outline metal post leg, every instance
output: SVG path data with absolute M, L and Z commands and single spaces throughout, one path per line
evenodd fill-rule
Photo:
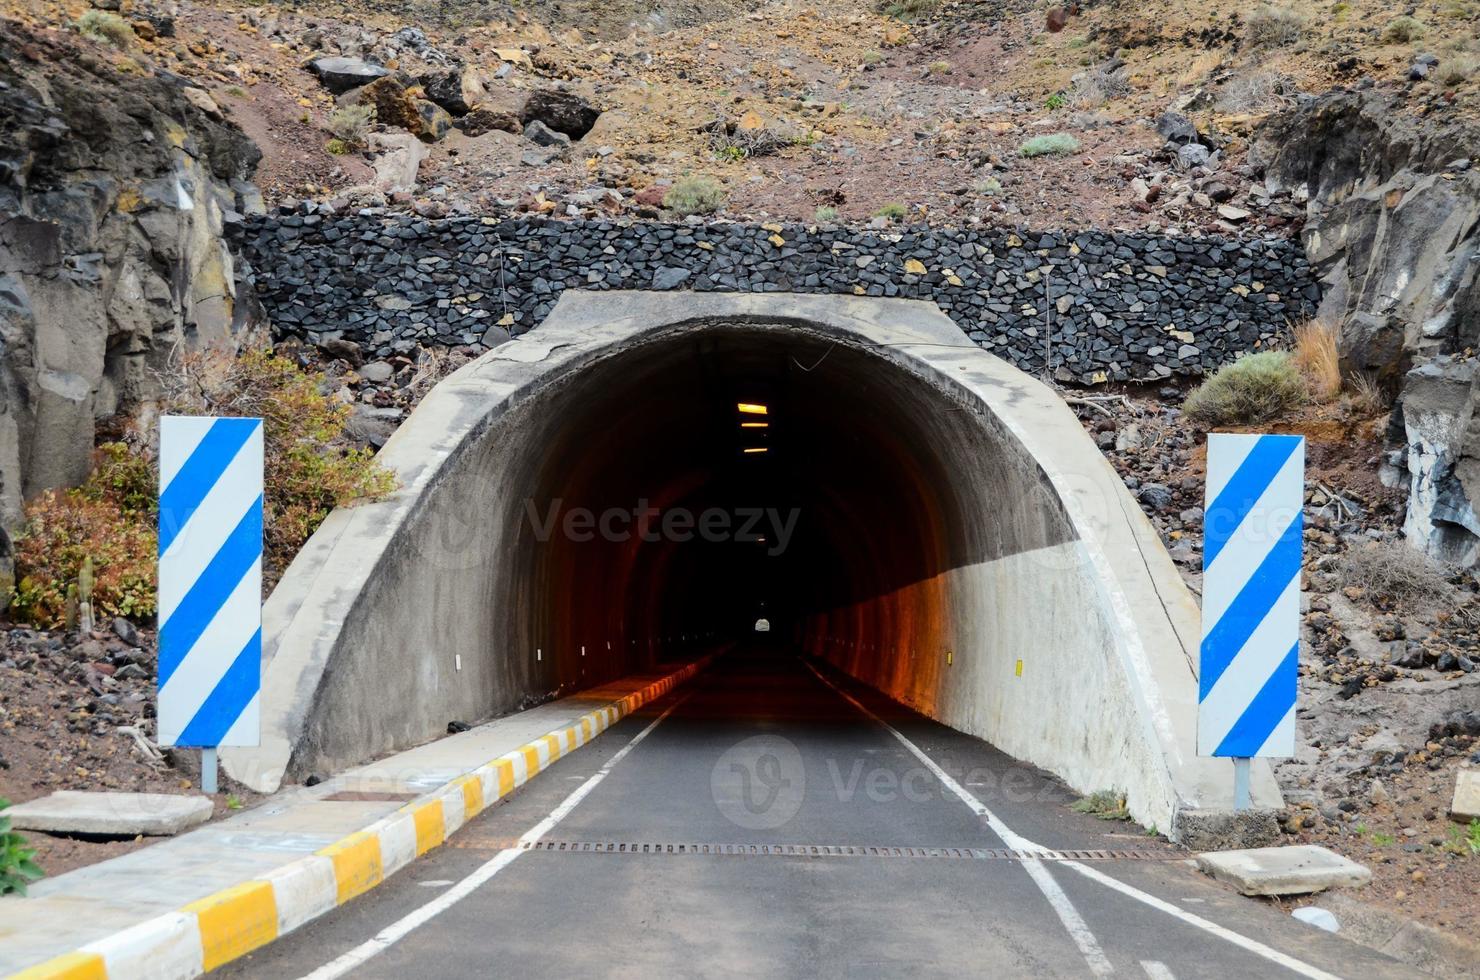
M 1250 809 L 1250 758 L 1234 758 L 1234 808 L 1236 812 Z
M 217 748 L 202 748 L 202 767 L 201 782 L 202 790 L 205 794 L 213 795 L 218 791 L 217 760 Z

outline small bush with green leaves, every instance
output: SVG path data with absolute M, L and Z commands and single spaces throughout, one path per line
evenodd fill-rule
M 1029 158 L 1047 155 L 1065 155 L 1077 153 L 1080 149 L 1080 142 L 1068 133 L 1055 133 L 1033 137 L 1023 143 L 1019 149 L 1021 155 Z
M 1306 20 L 1300 13 L 1288 7 L 1264 6 L 1248 16 L 1244 43 L 1251 48 L 1289 46 L 1300 40 L 1306 32 Z
M 820 223 L 832 223 L 837 221 L 839 217 L 839 213 L 835 207 L 827 206 L 821 206 L 816 209 L 815 216 L 815 220 Z
M 941 0 L 886 0 L 878 7 L 885 16 L 905 21 L 917 21 L 926 19 L 935 13 L 941 5 Z
M 1064 92 L 1055 92 L 1045 100 L 1045 109 L 1052 111 L 1064 108 L 1068 103 L 1068 98 Z
M 714 179 L 704 176 L 688 176 L 676 181 L 663 197 L 663 206 L 678 217 L 712 214 L 721 208 L 726 198 L 726 194 L 722 186 Z
M 1126 804 L 1126 798 L 1123 794 L 1108 790 L 1101 790 L 1093 793 L 1073 803 L 1070 808 L 1076 812 L 1088 814 L 1102 820 L 1129 820 L 1130 816 Z
M 375 108 L 371 105 L 346 105 L 338 108 L 329 116 L 328 126 L 330 133 L 348 149 L 357 149 L 364 146 L 369 129 L 375 118 Z
M 1306 398 L 1305 380 L 1288 351 L 1265 351 L 1246 355 L 1220 369 L 1192 392 L 1184 402 L 1184 410 L 1191 419 L 1205 425 L 1225 425 L 1253 423 L 1276 418 L 1299 406 Z
M 1383 39 L 1390 43 L 1409 43 L 1417 40 L 1425 34 L 1427 29 L 1422 22 L 1411 16 L 1404 15 L 1395 18 L 1389 22 L 1383 33 Z
M 881 217 L 893 222 L 901 221 L 908 215 L 908 209 L 904 204 L 896 202 L 887 202 L 879 207 L 874 213 L 874 217 Z
M 117 14 L 102 10 L 90 9 L 73 22 L 73 27 L 85 37 L 123 49 L 130 47 L 137 37 L 129 23 Z
M 8 800 L 0 798 L 0 896 L 13 893 L 24 897 L 29 883 L 43 877 L 43 870 L 34 863 L 35 850 L 26 846 L 26 839 L 20 834 L 10 830 L 10 819 L 3 812 L 10 804 Z
M 984 196 L 997 196 L 1001 194 L 1003 190 L 1001 182 L 995 177 L 988 176 L 975 184 L 974 188 L 975 192 Z

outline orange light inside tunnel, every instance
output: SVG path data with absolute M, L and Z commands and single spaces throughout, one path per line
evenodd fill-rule
M 741 428 L 767 428 L 770 424 L 767 422 L 743 422 L 739 424 Z
M 742 403 L 737 404 L 737 409 L 741 414 L 758 415 L 768 415 L 768 409 L 766 405 L 753 403 Z
M 755 454 L 766 453 L 769 449 L 766 447 L 749 447 L 742 450 L 743 453 L 748 454 Z

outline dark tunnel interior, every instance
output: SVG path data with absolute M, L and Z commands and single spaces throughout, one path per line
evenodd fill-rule
M 1056 506 L 1045 507 L 1036 470 L 1008 452 L 995 422 L 870 349 L 797 330 L 736 326 L 681 335 L 608 356 L 525 410 L 544 415 L 548 436 L 523 502 L 515 562 L 533 593 L 520 598 L 540 661 L 536 673 L 559 685 L 588 683 L 650 665 L 698 642 L 747 634 L 764 618 L 777 640 L 813 645 L 835 635 L 887 657 L 902 649 L 949 643 L 951 595 L 943 574 L 1028 546 L 1056 543 L 1064 534 Z

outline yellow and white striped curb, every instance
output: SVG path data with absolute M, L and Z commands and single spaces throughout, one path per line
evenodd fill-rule
M 586 713 L 565 728 L 551 732 L 449 782 L 374 823 L 306 857 L 70 952 L 9 976 L 13 980 L 188 980 L 251 952 L 373 888 L 420 855 L 437 846 L 469 820 L 563 756 L 585 744 L 629 714 L 692 676 L 710 661 L 707 656 L 600 709 Z

